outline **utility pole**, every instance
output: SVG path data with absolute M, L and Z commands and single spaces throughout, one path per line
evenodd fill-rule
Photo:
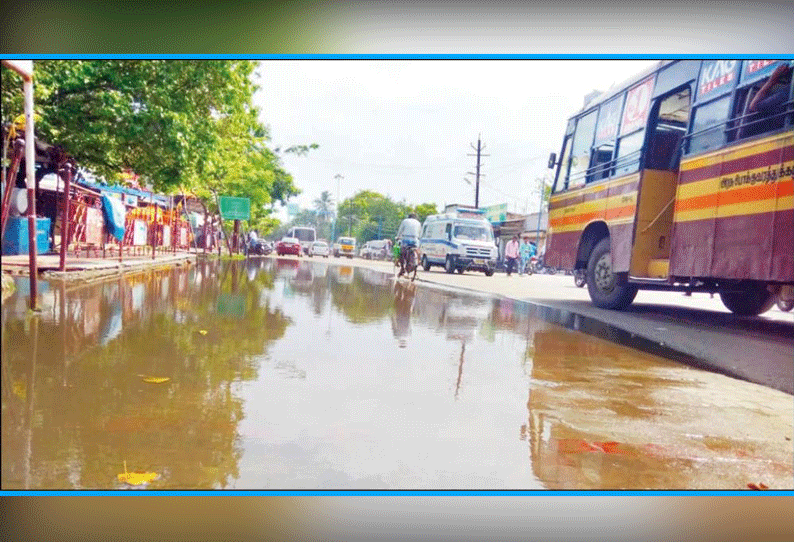
M 476 148 L 472 143 L 471 145 L 473 149 L 477 151 L 476 155 L 472 154 L 468 154 L 468 156 L 477 156 L 476 169 L 476 173 L 475 204 L 475 208 L 479 208 L 479 185 L 481 173 L 480 172 L 481 162 L 480 160 L 481 156 L 491 156 L 486 154 L 482 154 L 482 150 L 486 148 L 481 142 L 481 134 L 478 134 L 478 139 Z
M 333 244 L 336 240 L 336 227 L 338 220 L 339 216 L 339 212 L 340 200 L 339 201 L 340 193 L 341 179 L 345 178 L 341 174 L 337 174 L 333 177 L 337 180 L 337 199 L 336 206 L 337 210 L 333 226 L 332 238 L 329 243 Z

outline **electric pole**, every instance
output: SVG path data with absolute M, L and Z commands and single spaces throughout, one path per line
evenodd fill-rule
M 479 208 L 479 185 L 481 173 L 480 172 L 481 162 L 480 160 L 481 156 L 491 156 L 486 154 L 482 154 L 482 150 L 486 148 L 481 142 L 481 134 L 478 134 L 478 139 L 476 148 L 472 143 L 471 145 L 473 149 L 477 151 L 476 155 L 474 154 L 468 154 L 468 156 L 477 156 L 476 171 L 475 204 L 475 208 Z M 483 177 L 486 175 L 482 175 Z

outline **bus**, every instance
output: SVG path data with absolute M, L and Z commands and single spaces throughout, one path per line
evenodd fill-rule
M 312 245 L 316 240 L 316 233 L 315 228 L 306 226 L 296 226 L 289 229 L 287 236 L 297 238 L 300 242 L 302 251 L 307 255 L 310 255 L 310 250 Z
M 759 315 L 776 302 L 794 299 L 794 209 L 792 192 L 794 155 L 792 60 L 680 60 L 656 62 L 644 72 L 592 99 L 568 121 L 559 157 L 552 152 L 548 167 L 556 170 L 549 206 L 549 231 L 544 265 L 585 273 L 590 297 L 596 307 L 619 310 L 631 304 L 639 289 L 718 293 L 727 309 L 738 315 Z

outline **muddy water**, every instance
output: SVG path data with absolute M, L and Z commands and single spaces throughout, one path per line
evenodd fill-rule
M 149 272 L 80 288 L 51 283 L 42 285 L 42 315 L 27 317 L 24 286 L 2 306 L 2 485 L 4 489 L 136 488 L 167 489 L 444 488 L 519 489 L 746 489 L 749 483 L 792 489 L 792 423 L 794 408 L 791 395 L 689 367 L 543 321 L 532 305 L 393 282 L 375 271 L 310 261 L 263 259 L 235 264 L 201 263 L 189 269 Z M 119 480 L 126 473 L 142 471 L 154 478 L 139 486 Z

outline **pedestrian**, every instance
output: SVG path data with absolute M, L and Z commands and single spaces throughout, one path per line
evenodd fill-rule
M 506 245 L 505 250 L 506 268 L 507 276 L 510 276 L 517 262 L 519 255 L 519 249 L 518 236 L 514 235 L 510 241 Z
M 520 258 L 519 271 L 519 275 L 523 276 L 526 271 L 526 267 L 532 255 L 531 250 L 531 245 L 527 239 L 523 238 L 521 242 L 519 250 Z

